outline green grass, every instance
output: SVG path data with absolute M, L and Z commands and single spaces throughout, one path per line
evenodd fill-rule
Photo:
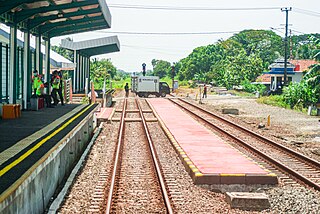
M 128 78 L 121 80 L 118 81 L 112 80 L 112 87 L 116 89 L 123 89 L 126 83 L 128 83 L 130 86 L 131 82 L 131 77 L 128 77 Z
M 228 90 L 228 93 L 230 93 L 237 96 L 244 97 L 255 97 L 255 93 L 241 91 L 233 90 Z
M 290 106 L 284 102 L 283 97 L 280 95 L 272 95 L 270 96 L 265 96 L 261 97 L 258 99 L 257 100 L 258 103 L 261 103 L 269 105 L 276 106 L 284 108 L 290 109 Z

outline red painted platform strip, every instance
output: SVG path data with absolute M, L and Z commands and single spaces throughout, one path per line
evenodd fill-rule
M 248 174 L 267 175 L 268 173 L 258 165 L 252 161 L 248 159 L 239 151 L 223 141 L 223 140 L 200 124 L 191 117 L 176 106 L 173 103 L 166 99 L 155 98 L 148 100 L 171 133 L 190 159 L 202 174 Z
M 108 119 L 110 116 L 113 110 L 113 108 L 105 108 L 101 107 L 100 110 L 100 112 L 97 112 L 97 119 Z

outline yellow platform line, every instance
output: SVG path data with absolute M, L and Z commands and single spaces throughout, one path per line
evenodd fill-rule
M 17 165 L 25 159 L 35 151 L 46 142 L 57 134 L 65 128 L 76 119 L 80 116 L 92 106 L 94 104 L 91 104 L 68 121 L 59 128 L 38 143 L 22 155 L 17 159 L 1 170 L 0 171 L 0 177 Z

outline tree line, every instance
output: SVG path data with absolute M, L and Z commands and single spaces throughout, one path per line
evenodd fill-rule
M 172 64 L 167 61 L 159 59 L 153 59 L 151 62 L 154 70 L 146 72 L 149 75 L 155 75 L 161 78 L 166 77 L 172 77 L 172 65 L 174 65 L 175 74 L 177 79 L 181 81 L 193 80 L 225 87 L 229 89 L 235 86 L 241 85 L 250 92 L 265 89 L 260 86 L 253 86 L 249 83 L 256 80 L 263 72 L 268 71 L 269 65 L 279 58 L 283 58 L 284 54 L 284 45 L 283 38 L 270 30 L 244 30 L 232 36 L 226 40 L 220 40 L 215 43 L 195 48 L 188 56 Z M 314 66 L 299 84 L 291 84 L 284 89 L 283 100 L 292 107 L 299 105 L 304 106 L 314 103 L 319 100 L 320 94 L 320 64 Z M 320 34 L 303 34 L 289 37 L 289 53 L 290 59 L 313 59 L 320 60 Z M 97 60 L 93 59 L 91 62 L 91 79 L 98 84 L 103 80 L 103 71 L 111 71 L 110 75 L 114 78 L 120 79 L 128 76 L 125 72 L 117 70 L 113 65 L 111 61 L 106 59 Z M 73 60 L 73 52 L 69 52 L 58 47 L 52 48 L 68 59 Z
M 249 92 L 265 90 L 265 87 L 261 85 L 251 85 L 250 83 L 256 80 L 258 76 L 269 70 L 269 65 L 279 58 L 284 58 L 284 39 L 272 31 L 268 30 L 245 30 L 232 36 L 226 40 L 220 40 L 214 44 L 195 48 L 187 57 L 182 59 L 175 63 L 175 69 L 178 80 L 191 80 L 208 83 L 229 88 L 241 85 Z M 305 107 L 320 101 L 320 65 L 318 64 L 313 66 L 300 83 L 292 83 L 284 89 L 284 93 L 281 95 L 281 99 L 292 108 L 297 107 Z M 294 35 L 289 38 L 289 53 L 290 59 L 313 59 L 320 60 L 320 34 L 305 34 L 301 35 Z M 169 62 L 154 59 L 152 62 L 154 75 L 162 77 L 171 75 L 171 66 Z

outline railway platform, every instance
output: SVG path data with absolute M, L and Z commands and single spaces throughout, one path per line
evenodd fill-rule
M 20 118 L 12 120 L 0 120 L 0 201 L 0 213 L 13 213 L 16 209 L 25 213 L 36 213 L 43 212 L 57 188 L 66 176 L 71 172 L 72 168 L 81 155 L 93 133 L 96 124 L 95 113 L 98 105 L 83 105 L 67 104 L 64 106 L 58 106 L 54 108 L 45 108 L 38 111 L 23 111 Z
M 275 174 L 271 173 L 260 165 L 224 141 L 218 136 L 203 126 L 182 110 L 167 99 L 148 99 L 149 103 L 155 111 L 162 127 L 168 137 L 178 153 L 187 170 L 196 184 L 243 184 L 247 185 L 262 184 L 262 185 L 277 184 L 278 180 Z

